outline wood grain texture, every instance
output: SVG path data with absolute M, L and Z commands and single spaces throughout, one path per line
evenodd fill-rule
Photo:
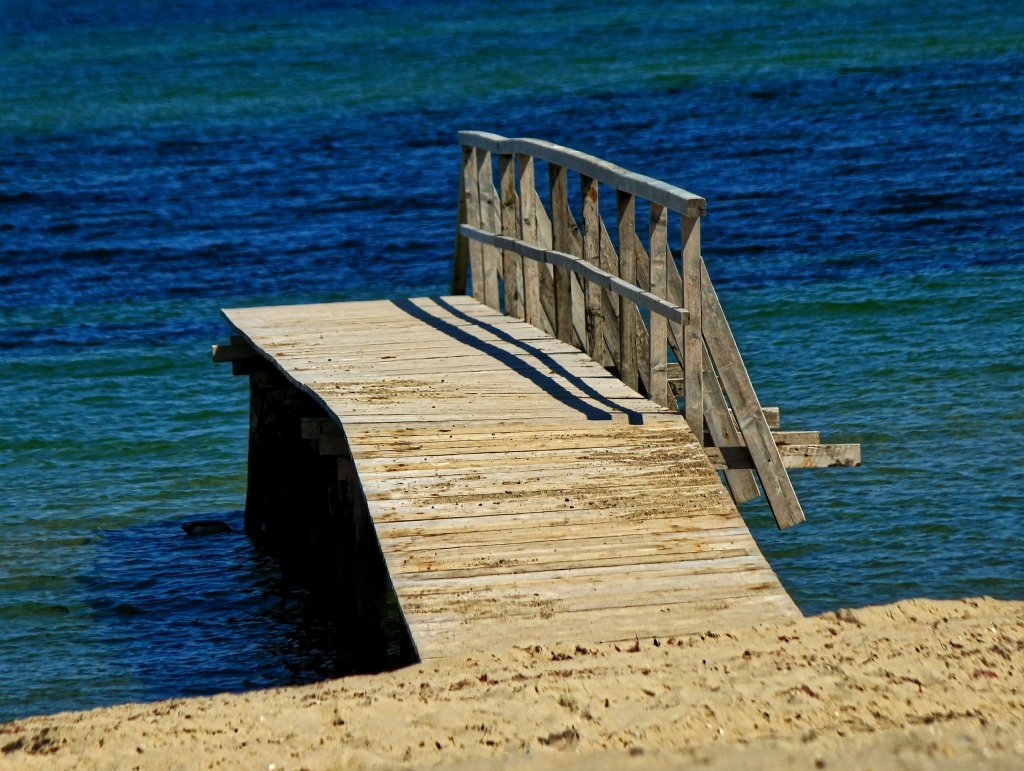
M 498 233 L 501 221 L 498 198 L 495 192 L 491 154 L 485 151 L 477 150 L 476 159 L 477 180 L 478 188 L 479 226 L 482 230 L 492 233 Z M 495 309 L 501 309 L 501 298 L 499 292 L 500 252 L 492 246 L 483 244 L 483 267 L 484 303 Z
M 642 397 L 579 350 L 467 297 L 457 297 L 228 310 L 224 315 L 249 346 L 324 407 L 335 426 L 312 420 L 302 427 L 304 437 L 331 452 L 349 451 L 404 615 L 421 657 L 430 658 L 527 642 L 590 642 L 668 636 L 706 629 L 712 621 L 724 627 L 799 615 L 767 564 L 684 417 Z
M 520 201 L 516 191 L 514 155 L 500 155 L 499 160 L 501 234 L 519 240 L 521 219 L 519 211 Z M 525 318 L 525 289 L 522 257 L 514 251 L 502 250 L 504 305 L 505 313 L 519 319 Z
M 571 215 L 568 204 L 567 175 L 565 168 L 549 163 L 548 170 L 551 206 L 552 242 L 554 250 L 563 253 L 571 253 L 572 247 L 570 232 L 570 223 Z M 571 344 L 574 340 L 573 325 L 572 276 L 568 269 L 554 264 L 555 328 L 557 339 Z
M 668 299 L 668 271 L 669 252 L 667 232 L 668 214 L 666 209 L 655 203 L 650 203 L 650 290 L 657 298 Z M 650 314 L 650 380 L 649 395 L 656 402 L 666 407 L 670 406 L 673 401 L 669 393 L 667 367 L 668 337 L 668 321 L 660 315 Z
M 465 213 L 466 223 L 473 227 L 484 228 L 480 211 L 480 201 L 477 157 L 475 148 L 462 146 L 462 195 L 465 200 Z M 472 297 L 481 302 L 485 300 L 484 276 L 484 244 L 470 241 L 468 247 Z
M 727 398 L 732 408 L 746 447 L 752 458 L 764 492 L 779 528 L 783 529 L 805 521 L 805 516 L 759 403 L 720 303 L 702 260 L 702 284 L 703 298 L 702 313 L 704 337 Z

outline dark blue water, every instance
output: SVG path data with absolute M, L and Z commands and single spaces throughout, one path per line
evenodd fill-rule
M 306 681 L 342 672 L 345 630 L 324 626 L 300 589 L 282 584 L 276 565 L 236 533 L 189 540 L 177 526 L 190 519 L 217 518 L 238 524 L 244 496 L 246 385 L 209 361 L 208 345 L 227 334 L 217 310 L 225 306 L 415 295 L 447 291 L 460 157 L 454 134 L 472 128 L 563 142 L 706 196 L 705 256 L 763 403 L 781 405 L 784 427 L 821 429 L 829 440 L 862 443 L 864 469 L 793 473 L 810 522 L 778 534 L 763 503 L 743 508 L 755 534 L 794 599 L 806 613 L 917 595 L 1023 597 L 1024 295 L 1024 8 L 1017 3 L 656 3 L 642 12 L 626 2 L 495 7 L 487 3 L 241 3 L 0 0 L 0 524 L 0 719 L 59 709 Z

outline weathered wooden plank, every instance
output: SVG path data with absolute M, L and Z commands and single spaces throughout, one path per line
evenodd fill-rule
M 650 203 L 650 289 L 652 294 L 663 299 L 668 297 L 667 271 L 668 249 L 667 229 L 668 213 L 666 209 L 655 203 Z M 668 329 L 667 319 L 658 314 L 652 314 L 650 318 L 650 399 L 667 407 L 672 403 L 668 388 L 667 373 Z
M 617 197 L 618 241 L 619 245 L 619 277 L 628 284 L 634 284 L 636 280 L 636 257 L 633 247 L 636 240 L 635 231 L 635 196 L 618 190 Z M 620 296 L 619 307 L 619 335 L 620 359 L 617 363 L 620 376 L 625 384 L 636 391 L 640 391 L 639 382 L 636 342 L 637 338 L 636 323 L 636 310 L 630 301 Z
M 702 390 L 702 397 L 704 401 L 703 413 L 714 445 L 719 447 L 728 446 L 738 446 L 743 444 L 743 438 L 732 412 L 728 407 L 723 391 L 707 351 L 702 344 L 703 370 L 704 384 Z M 726 466 L 725 477 L 734 501 L 739 504 L 755 499 L 761 495 L 751 470 Z
M 567 255 L 571 251 L 568 199 L 567 194 L 567 175 L 564 167 L 549 164 L 548 169 L 551 206 L 552 235 L 553 249 Z M 554 289 L 555 295 L 556 335 L 558 339 L 570 344 L 574 342 L 572 313 L 571 274 L 565 266 L 552 263 L 554 267 Z
M 861 465 L 860 444 L 814 444 L 812 445 L 779 445 L 778 449 L 784 468 L 809 468 L 854 467 Z M 748 448 L 740 446 L 709 447 L 704 449 L 709 458 L 716 466 L 737 469 L 751 469 L 756 468 Z
M 697 436 L 703 432 L 703 361 L 704 351 L 701 310 L 702 302 L 701 286 L 702 282 L 700 236 L 700 217 L 683 216 L 681 222 L 681 240 L 682 304 L 689 311 L 689 320 L 683 330 L 683 356 L 682 361 L 684 373 L 684 414 L 691 429 Z
M 596 361 L 605 366 L 612 364 L 605 342 L 605 322 L 603 309 L 601 284 L 589 280 L 585 282 L 585 305 L 586 313 L 585 328 L 587 353 Z M 601 231 L 598 198 L 599 194 L 597 181 L 581 175 L 580 179 L 583 208 L 583 259 L 601 270 Z M 609 274 L 602 270 L 602 275 L 614 278 Z
M 565 633 L 580 642 L 626 638 L 646 631 L 668 637 L 670 627 L 705 626 L 712 616 L 743 624 L 796 613 L 767 566 L 683 418 L 640 397 L 579 351 L 465 297 L 431 301 L 340 304 L 340 308 L 227 312 L 249 343 L 346 428 L 320 418 L 303 423 L 302 434 L 324 451 L 341 451 L 346 438 L 362 493 L 417 649 L 425 656 L 535 639 L 548 642 Z
M 653 292 L 644 290 L 610 274 L 580 257 L 552 250 L 544 250 L 516 240 L 491 234 L 470 226 L 463 226 L 459 229 L 473 240 L 504 249 L 511 250 L 532 261 L 543 262 L 565 269 L 586 280 L 610 291 L 652 312 L 678 323 L 684 323 L 688 318 L 687 311 Z M 578 329 L 582 327 L 574 315 L 574 327 Z M 583 304 L 574 302 L 574 312 L 578 306 L 582 313 Z M 582 290 L 572 286 L 572 292 L 582 295 Z
M 756 468 L 764 492 L 780 530 L 805 521 L 805 517 L 768 426 L 717 296 L 701 259 L 703 301 L 702 314 L 704 337 L 728 399 L 735 413 L 738 425 Z
M 469 254 L 469 243 L 467 239 L 459 230 L 459 225 L 468 224 L 467 211 L 465 170 L 466 162 L 467 148 L 463 147 L 462 153 L 463 158 L 460 171 L 454 252 L 452 267 L 451 294 L 464 294 L 466 291 Z
M 477 178 L 479 194 L 478 201 L 480 212 L 480 229 L 490 233 L 498 233 L 500 225 L 500 208 L 495 191 L 491 153 L 478 150 L 476 159 L 477 163 Z M 483 269 L 485 303 L 498 311 L 501 307 L 501 297 L 499 291 L 500 252 L 492 246 L 485 244 L 483 250 Z
M 466 215 L 466 223 L 471 227 L 484 228 L 481 212 L 477 150 L 464 145 L 462 149 L 462 169 L 463 195 L 465 199 Z M 470 241 L 468 245 L 469 254 L 472 296 L 478 301 L 482 302 L 486 299 L 484 271 L 484 245 L 478 242 Z
M 500 199 L 501 217 L 501 234 L 515 239 L 521 239 L 520 223 L 521 217 L 519 210 L 520 201 L 516 191 L 514 155 L 503 155 L 499 156 Z M 518 319 L 525 318 L 525 288 L 522 256 L 513 250 L 502 250 L 504 294 L 504 312 Z
M 472 131 L 459 132 L 460 145 L 471 145 L 497 153 L 521 153 L 569 168 L 615 188 L 658 204 L 669 209 L 682 212 L 692 216 L 702 216 L 706 211 L 706 203 L 703 198 L 682 189 L 653 178 L 631 172 L 597 157 L 541 140 L 525 138 L 508 139 L 497 135 Z
M 541 205 L 536 193 L 534 158 L 520 154 L 517 158 L 518 182 L 520 194 L 520 238 L 528 244 L 540 245 L 539 232 L 538 209 Z M 523 264 L 524 303 L 525 319 L 533 326 L 551 332 L 551 326 L 545 326 L 545 320 L 541 302 L 541 278 L 539 272 L 543 268 L 534 261 L 526 260 Z
M 816 431 L 779 431 L 773 430 L 772 435 L 777 445 L 812 445 L 821 444 L 821 439 L 820 432 Z
M 619 346 L 619 297 L 609 287 L 601 290 L 601 302 L 603 321 L 603 331 L 604 345 L 607 352 L 607 360 L 603 362 L 604 366 L 618 368 L 620 359 Z M 600 229 L 600 267 L 609 276 L 619 278 L 619 261 L 617 253 L 603 219 L 598 215 L 598 221 Z

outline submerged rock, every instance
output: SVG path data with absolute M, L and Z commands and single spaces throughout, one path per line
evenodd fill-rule
M 227 523 L 217 520 L 199 520 L 181 525 L 182 530 L 189 536 L 198 536 L 233 532 L 233 530 Z

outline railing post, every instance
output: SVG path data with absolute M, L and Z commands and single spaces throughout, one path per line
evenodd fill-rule
M 597 267 L 601 268 L 601 226 L 598 205 L 598 184 L 596 179 L 580 175 L 583 217 L 583 259 Z M 605 342 L 605 322 L 602 304 L 602 290 L 598 285 L 587 280 L 584 284 L 586 309 L 585 313 L 586 345 L 587 353 L 596 361 L 604 366 L 610 360 Z
M 527 244 L 540 246 L 538 208 L 540 204 L 536 191 L 534 158 L 530 156 L 521 154 L 517 158 L 517 168 L 519 180 L 520 202 L 520 227 L 521 237 Z M 539 265 L 531 260 L 524 260 L 523 265 L 523 273 L 525 309 L 526 321 L 539 328 L 544 329 L 541 299 L 541 270 L 546 270 L 546 266 Z
M 552 236 L 553 250 L 565 253 L 572 253 L 569 218 L 566 168 L 549 162 L 548 168 L 552 213 Z M 555 332 L 557 337 L 564 342 L 573 344 L 573 329 L 571 275 L 564 267 L 554 266 L 555 315 Z
M 467 224 L 476 228 L 483 228 L 480 213 L 477 155 L 478 150 L 471 146 L 462 146 L 462 170 L 463 192 L 465 198 L 466 216 Z M 472 297 L 479 302 L 485 302 L 483 259 L 484 247 L 480 242 L 473 240 L 469 242 L 469 258 L 471 275 Z
M 668 268 L 667 209 L 659 204 L 650 201 L 650 291 L 657 296 L 664 299 L 668 297 Z M 650 314 L 650 399 L 664 406 L 671 406 L 672 400 L 669 393 L 667 371 L 668 323 L 664 316 Z
M 699 440 L 703 435 L 703 359 L 701 252 L 701 217 L 682 215 L 681 222 L 682 305 L 689 311 L 690 321 L 683 329 L 684 415 L 691 429 Z
M 636 259 L 633 246 L 635 241 L 635 196 L 621 191 L 617 191 L 617 213 L 619 260 L 618 276 L 629 284 L 636 284 Z M 636 339 L 635 316 L 630 301 L 619 296 L 619 343 L 620 359 L 617 363 L 621 380 L 635 391 L 639 391 L 639 381 L 636 357 Z
M 500 154 L 499 161 L 501 220 L 501 234 L 513 238 L 520 239 L 520 218 L 519 209 L 521 201 L 516 192 L 514 154 Z M 511 250 L 502 250 L 505 313 L 512 315 L 516 318 L 523 319 L 525 315 L 524 302 L 525 289 L 522 257 Z
M 493 172 L 490 152 L 476 148 L 476 162 L 478 189 L 478 199 L 480 223 L 479 227 L 491 233 L 498 233 L 497 205 L 493 180 Z M 496 248 L 485 245 L 483 249 L 483 283 L 484 303 L 497 310 L 501 311 L 501 301 L 498 284 L 499 264 L 499 253 Z
M 471 149 L 462 145 L 461 149 L 462 159 L 460 169 L 458 199 L 458 207 L 451 286 L 451 294 L 456 295 L 465 294 L 467 282 L 468 260 L 470 245 L 469 240 L 459 232 L 459 225 L 468 224 L 466 197 L 466 176 L 467 154 Z

